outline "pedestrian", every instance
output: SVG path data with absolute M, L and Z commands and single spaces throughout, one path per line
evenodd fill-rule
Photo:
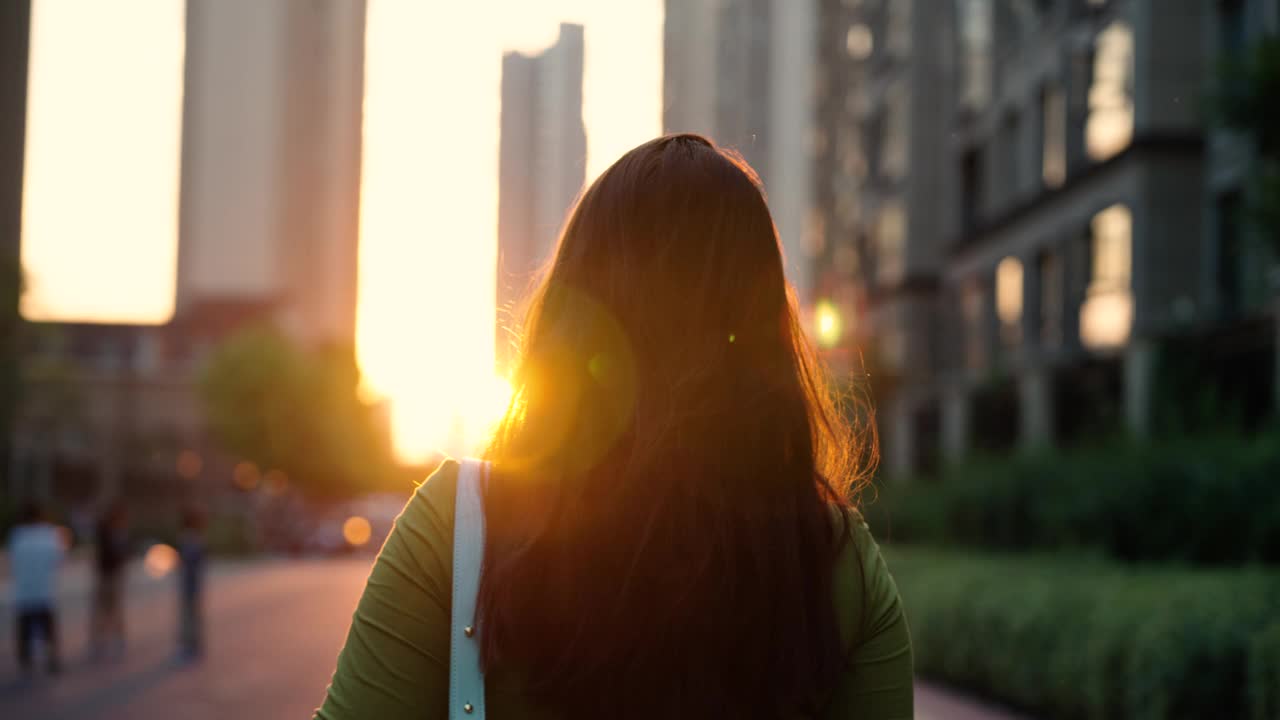
M 874 468 L 875 438 L 868 412 L 841 406 L 802 325 L 760 179 L 740 157 L 695 134 L 660 137 L 628 152 L 586 189 L 571 212 L 526 312 L 511 379 L 514 397 L 482 460 L 445 461 L 410 498 L 374 564 L 318 717 L 324 720 L 467 717 L 524 718 L 852 718 L 883 720 L 913 717 L 912 653 L 903 606 L 884 559 L 854 502 Z M 454 343 L 443 337 L 436 352 L 447 357 Z
M 205 537 L 206 518 L 204 512 L 196 506 L 190 506 L 182 512 L 182 527 L 178 541 L 178 552 L 180 564 L 179 603 L 179 660 L 184 661 L 194 661 L 202 657 L 204 649 L 203 604 L 203 590 L 207 559 L 207 545 Z
M 57 576 L 65 555 L 65 539 L 59 528 L 47 520 L 39 504 L 30 504 L 22 510 L 18 523 L 11 531 L 9 549 L 13 586 L 13 602 L 16 613 L 16 630 L 18 661 L 22 674 L 30 674 L 33 668 L 36 639 L 41 637 L 44 643 L 46 667 L 50 674 L 57 674 L 60 669 L 56 599 Z
M 127 510 L 122 502 L 114 501 L 107 508 L 95 530 L 95 581 L 90 628 L 90 654 L 93 659 L 118 659 L 123 656 L 125 641 L 124 601 L 126 574 L 130 548 Z

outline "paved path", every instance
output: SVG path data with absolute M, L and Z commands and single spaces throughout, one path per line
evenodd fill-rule
M 1010 712 L 990 707 L 974 701 L 952 691 L 916 680 L 915 711 L 916 720 L 1031 720 L 1027 716 L 1017 715 Z
M 32 683 L 19 683 L 11 654 L 11 630 L 6 622 L 0 666 L 0 718 L 48 720 L 180 718 L 191 719 L 307 718 L 321 699 L 367 570 L 368 558 L 336 561 L 270 562 L 248 567 L 220 566 L 211 578 L 207 609 L 209 620 L 208 657 L 201 665 L 179 666 L 173 662 L 176 612 L 174 592 L 167 583 L 137 578 L 132 584 L 128 621 L 130 632 L 127 657 L 120 663 L 91 664 L 84 659 L 88 609 L 74 597 L 64 604 L 67 668 L 57 680 L 41 678 Z
M 148 720 L 152 718 L 214 719 L 307 718 L 321 699 L 368 568 L 369 557 L 327 561 L 269 562 L 216 565 L 208 588 L 209 652 L 204 663 L 184 667 L 173 663 L 175 608 L 172 579 L 156 580 L 137 572 L 131 580 L 128 622 L 130 629 L 128 655 L 119 663 L 91 664 L 85 660 L 88 584 L 72 571 L 63 586 L 62 617 L 66 671 L 58 678 L 19 682 L 12 654 L 12 624 L 6 619 L 0 623 L 0 718 L 30 720 Z M 1009 720 L 1012 716 L 994 713 L 939 689 L 923 686 L 917 691 L 917 717 L 921 720 Z

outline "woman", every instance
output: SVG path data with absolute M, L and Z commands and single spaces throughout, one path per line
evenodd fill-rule
M 697 135 L 674 135 L 651 141 L 627 153 L 589 188 L 574 209 L 526 317 L 522 350 L 513 377 L 515 398 L 485 455 L 492 468 L 483 496 L 486 538 L 477 622 L 490 718 L 908 718 L 912 715 L 910 642 L 897 591 L 868 529 L 848 500 L 870 471 L 873 436 L 851 432 L 801 331 L 784 275 L 780 245 L 757 177 L 744 162 Z M 417 490 L 379 556 L 355 616 L 319 718 L 444 718 L 448 703 L 452 531 L 458 464 L 447 461 Z

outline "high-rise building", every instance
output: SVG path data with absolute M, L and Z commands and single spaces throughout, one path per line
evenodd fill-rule
M 666 0 L 664 30 L 663 127 L 666 132 L 689 132 L 710 133 L 716 128 L 717 40 L 720 1 L 716 0 Z
M 30 0 L 18 0 L 0 5 L 0 469 L 9 466 L 11 427 L 17 396 L 17 339 L 19 324 L 18 304 L 20 289 L 20 255 L 19 246 L 21 231 L 30 30 Z
M 812 100 L 816 6 L 812 0 L 667 0 L 664 33 L 664 92 L 663 119 L 665 132 L 694 132 L 707 135 L 723 146 L 737 151 L 758 172 L 764 184 L 783 245 L 788 277 L 798 290 L 803 305 L 809 298 L 811 266 L 807 259 L 815 227 L 811 206 Z
M 498 268 L 496 305 L 498 314 L 498 360 L 504 363 L 512 345 L 511 331 L 518 329 L 520 308 L 536 273 L 550 255 L 567 212 L 581 190 L 585 179 L 586 135 L 582 115 L 584 55 L 584 33 L 581 25 L 561 24 L 557 42 L 536 56 L 513 52 L 504 55 L 502 64 L 499 187 Z
M 14 483 L 39 494 L 52 492 L 54 470 L 60 463 L 96 478 L 96 498 L 132 493 L 170 503 L 174 455 L 180 452 L 202 458 L 206 477 L 227 477 L 234 458 L 223 457 L 207 431 L 194 371 L 207 350 L 250 321 L 270 321 L 308 348 L 354 350 L 365 11 L 364 0 L 187 0 L 176 313 L 166 327 L 80 323 L 38 323 L 26 335 L 22 370 L 25 396 L 16 413 L 13 459 L 5 465 Z M 12 86 L 7 64 L 1 79 Z M 21 98 L 6 94 L 7 105 Z
M 194 332 L 214 318 L 260 314 L 270 318 L 297 339 L 311 345 L 353 345 L 355 324 L 365 7 L 364 0 L 329 0 L 262 2 L 255 0 L 192 0 L 188 3 L 179 256 L 175 325 Z
M 1204 98 L 1212 66 L 1204 42 L 1212 4 L 1196 0 L 1114 0 L 1045 4 L 969 0 L 957 6 L 954 110 L 946 150 L 951 197 L 945 217 L 946 241 L 939 290 L 939 314 L 951 332 L 939 335 L 938 391 L 898 402 L 900 419 L 932 406 L 940 409 L 942 449 L 952 457 L 973 449 L 995 451 L 1077 440 L 1108 426 L 1143 434 L 1152 420 L 1152 347 L 1213 313 L 1203 274 L 1204 117 L 1195 98 Z M 896 424 L 910 446 L 910 422 Z

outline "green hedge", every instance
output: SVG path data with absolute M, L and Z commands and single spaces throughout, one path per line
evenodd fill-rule
M 1130 561 L 1171 561 L 1200 564 L 1280 563 L 1280 436 L 1272 434 L 1252 439 L 1228 438 L 1173 441 L 1144 446 L 1119 445 L 1072 452 L 1051 452 L 996 461 L 974 462 L 949 470 L 941 480 L 885 483 L 867 505 L 867 518 L 880 537 L 903 542 L 999 549 L 1058 548 L 1096 548 L 1118 559 Z
M 1051 718 L 1256 718 L 1280 718 L 1280 572 L 1260 569 L 1202 570 L 1167 568 L 1138 569 L 1081 556 L 979 554 L 891 546 L 885 551 L 903 597 L 910 623 L 918 670 L 925 675 Z

